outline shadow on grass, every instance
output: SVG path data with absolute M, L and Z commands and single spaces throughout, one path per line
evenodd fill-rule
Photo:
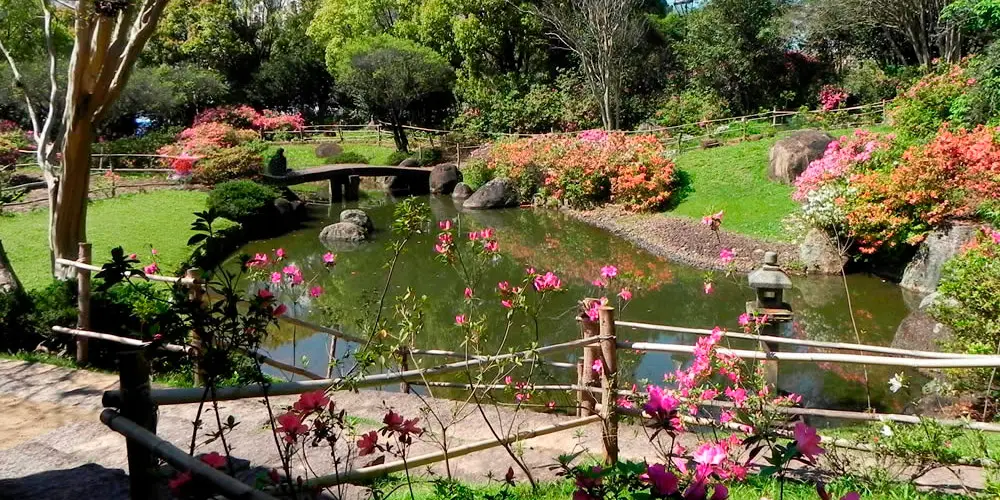
M 672 211 L 689 197 L 694 191 L 691 175 L 687 171 L 678 169 L 674 175 L 674 184 L 675 188 L 666 205 L 663 211 Z

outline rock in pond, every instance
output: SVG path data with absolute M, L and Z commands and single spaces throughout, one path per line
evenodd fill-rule
M 977 226 L 970 224 L 956 224 L 948 228 L 938 229 L 929 233 L 919 247 L 916 254 L 906 267 L 899 286 L 908 289 L 928 293 L 935 291 L 940 280 L 943 267 L 946 261 L 957 255 L 962 247 L 975 238 Z
M 807 234 L 799 247 L 799 259 L 807 273 L 824 274 L 839 274 L 847 261 L 847 257 L 842 255 L 827 233 L 823 229 L 813 228 Z
M 364 241 L 368 235 L 368 231 L 363 227 L 352 222 L 339 222 L 324 227 L 319 236 L 320 241 L 326 245 L 334 245 L 341 242 L 349 242 L 354 243 Z
M 431 171 L 429 181 L 430 194 L 451 194 L 456 186 L 462 179 L 462 175 L 457 166 L 452 163 L 446 163 L 433 166 Z
M 456 199 L 466 199 L 472 196 L 474 192 L 471 187 L 463 182 L 459 182 L 454 188 L 452 192 L 452 197 Z
M 816 130 L 802 130 L 794 133 L 787 137 L 776 142 L 770 151 L 768 175 L 771 179 L 790 184 L 806 169 L 811 162 L 821 157 L 829 144 L 834 138 L 823 132 Z
M 374 230 L 374 226 L 368 214 L 362 210 L 358 209 L 346 209 L 341 212 L 339 217 L 341 222 L 347 222 L 355 224 L 363 228 L 368 234 Z
M 483 209 L 502 208 L 516 206 L 519 204 L 519 198 L 515 185 L 511 180 L 503 178 L 490 180 L 463 203 L 463 207 L 467 209 Z

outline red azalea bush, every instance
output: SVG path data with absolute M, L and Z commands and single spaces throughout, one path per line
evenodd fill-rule
M 239 129 L 225 123 L 215 122 L 205 122 L 193 126 L 183 131 L 179 134 L 175 143 L 159 148 L 158 154 L 172 157 L 164 161 L 169 167 L 174 169 L 177 175 L 186 177 L 199 167 L 195 164 L 202 159 L 210 160 L 226 151 L 259 139 L 258 134 L 252 130 L 246 129 Z
M 494 172 L 494 177 L 506 177 L 517 183 L 522 198 L 529 198 L 535 195 L 564 201 L 573 206 L 583 206 L 609 201 L 623 204 L 627 210 L 644 211 L 660 208 L 666 203 L 672 193 L 674 163 L 666 154 L 666 148 L 653 135 L 629 135 L 598 130 L 590 130 L 574 135 L 545 135 L 494 144 L 489 153 L 486 167 Z
M 846 103 L 848 96 L 847 91 L 840 87 L 833 85 L 824 85 L 819 92 L 819 100 L 822 110 L 827 111 L 831 111 L 839 108 Z

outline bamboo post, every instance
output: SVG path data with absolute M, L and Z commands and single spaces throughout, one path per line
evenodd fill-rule
M 775 127 L 777 126 L 777 122 L 778 118 L 777 113 L 777 108 L 773 106 L 772 111 L 772 126 Z
M 407 348 L 401 348 L 399 351 L 400 367 L 400 371 L 403 372 L 409 370 L 409 352 Z M 411 391 L 411 385 L 405 380 L 400 381 L 400 391 L 405 394 L 409 394 Z
M 78 311 L 77 328 L 81 330 L 89 330 L 91 325 L 90 317 L 91 309 L 91 271 L 78 266 L 77 270 L 78 284 Z M 76 360 L 78 364 L 83 365 L 89 362 L 89 339 L 85 337 L 77 337 L 76 344 Z M 78 248 L 78 261 L 85 264 L 90 264 L 92 256 L 92 245 L 88 242 L 80 242 Z
M 326 375 L 327 379 L 332 378 L 334 368 L 334 364 L 336 359 L 336 351 L 338 340 L 337 336 L 329 335 L 330 343 L 329 350 L 328 363 L 326 371 Z
M 376 124 L 377 138 L 377 145 L 380 146 L 382 145 L 382 135 L 381 124 Z
M 578 359 L 576 364 L 577 376 L 577 380 L 576 384 L 578 388 L 576 392 L 577 396 L 577 407 L 576 416 L 584 416 L 584 403 L 586 395 L 585 396 L 586 391 L 583 389 L 584 385 L 584 363 L 583 359 Z
M 460 144 L 456 144 L 456 167 L 460 169 L 461 167 L 461 148 Z
M 203 386 L 207 378 L 207 371 L 203 363 L 205 353 L 204 342 L 207 340 L 203 338 L 202 333 L 196 326 L 191 332 L 191 342 L 195 349 L 195 354 L 193 362 L 193 374 L 195 386 Z M 202 306 L 204 299 L 204 290 L 200 276 L 200 270 L 196 268 L 190 268 L 185 273 L 185 277 L 194 280 L 189 287 L 189 296 L 191 301 Z
M 680 154 L 682 151 L 682 145 L 683 131 L 678 130 L 677 143 L 677 154 Z
M 154 434 L 157 426 L 157 407 L 150 397 L 150 368 L 143 351 L 129 351 L 119 355 L 120 387 L 122 396 L 120 411 L 121 415 Z M 157 459 L 150 450 L 135 440 L 126 438 L 127 457 L 129 470 L 129 491 L 131 500 L 140 500 L 160 498 L 156 475 Z
M 586 345 L 583 349 L 583 361 L 582 376 L 580 382 L 581 386 L 591 386 L 595 385 L 595 374 L 592 368 L 594 363 L 597 358 L 599 348 Z M 581 335 L 584 339 L 600 335 L 600 327 L 598 322 L 591 321 L 585 314 L 581 318 Z M 581 412 L 581 416 L 590 416 L 596 414 L 596 399 L 590 391 L 584 391 L 583 397 L 580 402 Z M 596 299 L 588 299 L 584 302 L 589 304 L 589 302 Z
M 618 415 L 616 411 L 617 379 L 617 356 L 616 331 L 614 319 L 616 310 L 612 307 L 604 306 L 599 309 L 599 331 L 602 338 L 600 345 L 602 368 L 600 375 L 602 388 L 602 405 L 601 409 L 602 427 L 602 439 L 604 450 L 604 459 L 606 464 L 615 464 L 618 460 L 619 449 L 618 444 Z

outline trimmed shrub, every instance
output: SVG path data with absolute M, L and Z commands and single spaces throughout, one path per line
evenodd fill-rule
M 400 151 L 395 151 L 389 155 L 385 161 L 387 166 L 397 166 L 403 161 L 407 159 L 412 157 L 412 155 L 408 153 Z
M 221 216 L 234 221 L 241 222 L 267 215 L 274 205 L 274 200 L 279 197 L 278 191 L 270 187 L 248 180 L 234 180 L 220 183 L 212 190 L 207 199 L 207 208 L 216 210 Z
M 251 146 L 240 146 L 220 150 L 201 160 L 197 165 L 194 171 L 194 176 L 197 181 L 205 184 L 212 185 L 229 180 L 244 179 L 256 179 L 262 174 L 263 160 L 258 148 Z
M 328 159 L 330 162 L 336 164 L 369 164 L 369 159 L 360 153 L 354 152 L 343 152 Z
M 461 170 L 462 174 L 463 182 L 473 190 L 477 190 L 488 182 L 494 178 L 495 171 L 488 167 L 485 161 L 480 159 L 474 159 L 465 164 Z

